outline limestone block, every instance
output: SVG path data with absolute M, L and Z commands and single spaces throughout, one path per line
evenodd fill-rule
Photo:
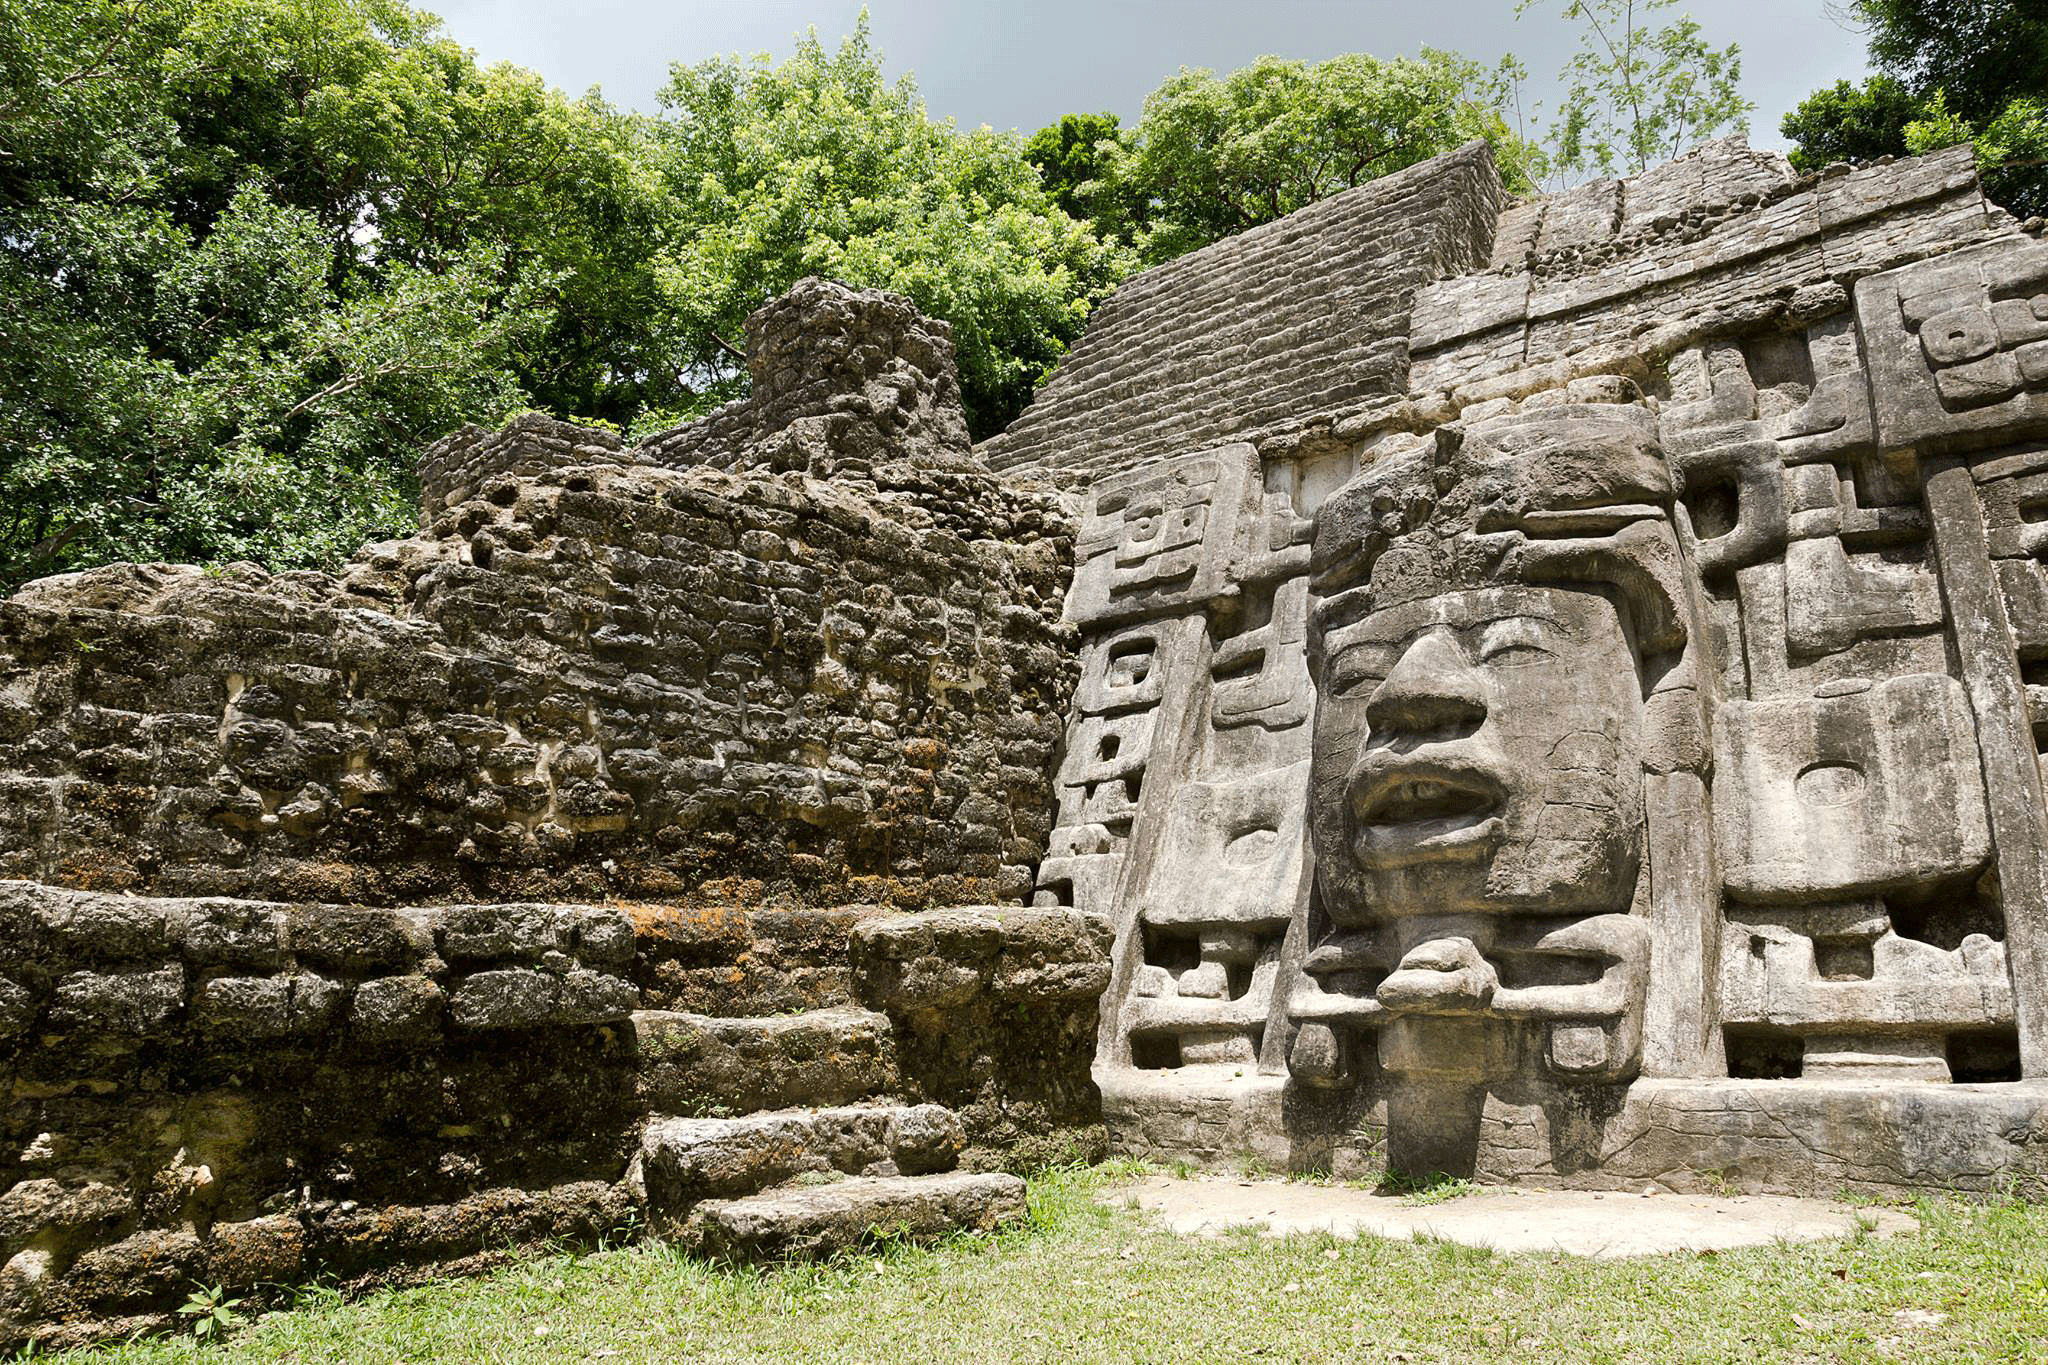
M 192 1019 L 200 1029 L 222 1039 L 260 1040 L 321 1033 L 330 1025 L 341 1003 L 342 991 L 336 983 L 313 973 L 299 973 L 268 977 L 220 977 L 202 983 L 193 994 Z
M 887 1016 L 851 1006 L 781 1016 L 723 1019 L 691 1014 L 639 1010 L 631 1017 L 640 1065 L 640 1090 L 650 1107 L 658 1112 L 702 1112 L 708 1105 L 733 1110 L 775 1109 L 803 1105 L 843 1105 L 890 1089 L 896 1079 L 894 1040 Z
M 1084 1001 L 1100 994 L 1108 982 L 1111 931 L 1102 917 L 1063 907 L 999 908 L 992 907 L 879 917 L 860 923 L 852 939 L 855 987 L 863 1000 L 890 1013 L 915 1012 L 965 1004 L 986 990 L 999 1000 Z
M 701 1207 L 683 1238 L 702 1254 L 715 1259 L 743 1261 L 777 1258 L 820 1258 L 863 1245 L 881 1231 L 891 1237 L 923 1242 L 961 1231 L 988 1233 L 1026 1216 L 1025 1185 L 1018 1177 L 1002 1174 L 951 1174 L 851 1181 L 734 1201 L 712 1201 Z
M 1814 937 L 1773 926 L 1738 926 L 1726 940 L 1722 970 L 1723 1018 L 1726 1023 L 1766 1025 L 1801 1032 L 1940 1035 L 1961 1029 L 2009 1027 L 2013 1024 L 2012 994 L 2004 945 L 1975 933 L 1953 950 L 1899 936 L 1889 930 L 1868 943 L 1867 975 L 1855 975 L 1856 968 L 1824 977 Z
M 838 1171 L 850 1174 L 921 1174 L 951 1168 L 966 1142 L 957 1117 L 940 1105 L 906 1107 L 860 1107 L 763 1113 L 735 1119 L 661 1119 L 649 1124 L 640 1144 L 640 1175 L 653 1208 L 671 1215 L 684 1212 L 698 1200 L 725 1195 L 750 1194 L 804 1173 Z
M 2048 430 L 2048 244 L 2016 235 L 1866 278 L 1856 288 L 1857 317 L 1868 348 L 1879 439 L 1887 449 L 1915 448 L 1923 453 L 1979 447 Z
M 1795 540 L 1786 548 L 1786 644 L 1795 655 L 1812 656 L 1838 652 L 1865 638 L 1921 631 L 1940 626 L 1945 619 L 1939 584 L 1929 563 L 1899 563 L 1875 553 L 1851 555 L 1838 537 Z
M 1140 898 L 1141 922 L 1159 929 L 1218 927 L 1277 930 L 1294 915 L 1306 849 L 1305 830 L 1308 765 L 1307 760 L 1228 782 L 1186 782 L 1175 793 L 1167 814 L 1162 846 Z
M 438 1037 L 446 997 L 439 984 L 425 976 L 391 976 L 365 981 L 356 987 L 350 1003 L 349 1022 L 353 1034 L 367 1042 L 420 1044 Z
M 173 965 L 151 970 L 108 973 L 74 971 L 59 979 L 48 1021 L 59 1030 L 94 1030 L 116 1038 L 142 1038 L 160 1035 L 182 1013 L 185 1002 L 185 974 L 182 967 Z
M 1083 627 L 1185 610 L 1224 590 L 1241 527 L 1250 516 L 1260 489 L 1255 448 L 1243 442 L 1187 455 L 1166 463 L 1105 480 L 1091 491 L 1076 541 L 1077 567 L 1067 606 L 1067 619 Z
M 572 970 L 563 974 L 523 969 L 477 971 L 461 981 L 450 995 L 447 1015 L 456 1026 L 469 1029 L 499 1029 L 610 1022 L 627 1017 L 638 1003 L 638 994 L 629 981 L 588 970 Z
M 1972 874 L 1988 861 L 1990 845 L 1973 725 L 1960 683 L 1935 674 L 1892 678 L 1822 697 L 1724 703 L 1716 727 L 1715 831 L 1727 887 L 1744 900 L 1771 902 L 1819 896 L 1841 897 Z

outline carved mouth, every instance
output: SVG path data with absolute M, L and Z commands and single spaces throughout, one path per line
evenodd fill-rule
M 1414 861 L 1483 853 L 1504 829 L 1500 814 L 1506 799 L 1504 784 L 1485 767 L 1466 761 L 1387 754 L 1383 763 L 1370 764 L 1354 789 L 1358 856 L 1367 867 L 1395 867 Z
M 1427 778 L 1399 781 L 1379 794 L 1370 804 L 1366 822 L 1374 827 L 1429 821 L 1453 821 L 1489 814 L 1499 803 L 1497 794 L 1474 786 Z

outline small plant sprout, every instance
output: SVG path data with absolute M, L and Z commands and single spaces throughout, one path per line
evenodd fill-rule
M 202 1341 L 219 1341 L 244 1321 L 237 1310 L 244 1300 L 226 1298 L 224 1286 L 219 1284 L 208 1286 L 195 1284 L 187 1300 L 178 1310 L 178 1314 L 191 1322 L 194 1337 Z

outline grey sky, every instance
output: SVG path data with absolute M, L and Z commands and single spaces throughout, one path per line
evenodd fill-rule
M 1313 60 L 1351 50 L 1389 58 L 1430 44 L 1489 62 L 1516 51 L 1544 87 L 1572 54 L 1576 40 L 1557 0 L 1517 21 L 1512 0 L 1009 0 L 1005 4 L 939 0 L 868 0 L 872 32 L 892 73 L 912 72 L 932 114 L 1028 132 L 1068 112 L 1108 108 L 1132 121 L 1148 91 L 1183 65 L 1228 70 L 1264 53 Z M 787 55 L 797 34 L 812 24 L 830 42 L 852 30 L 861 0 L 614 0 L 424 0 L 445 18 L 453 36 L 488 60 L 510 59 L 577 93 L 596 83 L 617 103 L 650 110 L 669 64 L 736 52 Z M 1827 0 L 1695 0 L 1686 6 L 1715 44 L 1741 43 L 1746 93 L 1760 106 L 1752 119 L 1752 141 L 1759 146 L 1783 146 L 1776 130 L 1782 115 L 1817 85 L 1864 72 L 1864 40 L 1829 15 Z

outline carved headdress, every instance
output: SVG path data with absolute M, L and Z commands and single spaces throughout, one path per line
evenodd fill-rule
M 1632 404 L 1552 405 L 1438 430 L 1432 440 L 1369 466 L 1319 511 L 1311 569 L 1317 624 L 1326 628 L 1372 611 L 1452 591 L 1510 583 L 1606 583 L 1616 588 L 1639 656 L 1645 660 L 1682 651 L 1688 637 L 1684 574 L 1671 518 L 1672 480 L 1659 445 L 1655 414 Z

